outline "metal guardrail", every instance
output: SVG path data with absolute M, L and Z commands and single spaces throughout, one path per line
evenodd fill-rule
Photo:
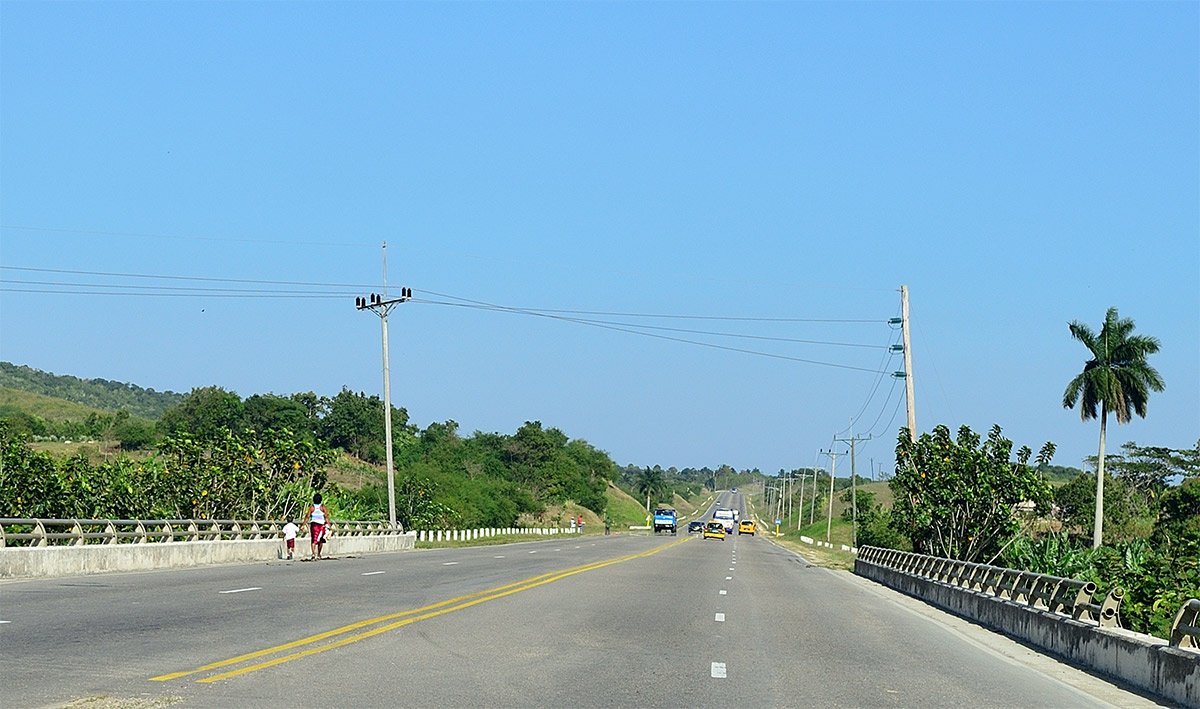
M 1196 649 L 1200 649 L 1200 603 L 1200 599 L 1190 599 L 1182 605 L 1173 622 L 1170 634 L 1169 642 L 1170 646 Z
M 1125 592 L 1115 587 L 1099 603 L 1094 599 L 1097 589 L 1096 583 L 982 564 L 875 547 L 862 547 L 857 559 L 906 574 L 937 581 L 972 591 L 984 593 L 1105 627 L 1119 627 L 1119 607 Z M 1200 613 L 1200 600 L 1195 609 Z M 1197 621 L 1193 614 L 1192 625 Z
M 185 541 L 248 540 L 282 538 L 283 523 L 278 521 L 252 520 L 198 520 L 192 519 L 156 520 L 60 519 L 0 518 L 0 548 L 11 546 L 41 547 L 52 546 L 79 546 L 91 544 L 141 544 Z M 403 534 L 403 530 L 391 527 L 385 522 L 355 521 L 334 522 L 330 527 L 334 536 L 382 536 Z M 306 537 L 309 531 L 302 524 L 299 536 Z

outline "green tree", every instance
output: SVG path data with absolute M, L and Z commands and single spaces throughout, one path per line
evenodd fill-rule
M 1187 545 L 1200 550 L 1200 477 L 1192 477 L 1183 481 L 1181 485 L 1169 489 L 1162 495 L 1159 517 L 1153 532 L 1152 540 L 1157 547 L 1180 545 Z
M 658 466 L 646 467 L 639 471 L 635 479 L 635 488 L 638 492 L 646 497 L 646 508 L 648 514 L 651 510 L 651 498 L 656 497 L 662 494 L 665 488 L 665 483 L 662 469 Z
M 220 438 L 227 432 L 238 432 L 244 427 L 244 405 L 238 394 L 213 386 L 193 389 L 180 403 L 165 411 L 159 421 L 159 429 L 162 434 L 168 436 L 186 432 L 201 439 Z
M 328 401 L 327 412 L 320 425 L 321 435 L 331 447 L 340 448 L 364 460 L 377 464 L 385 462 L 385 430 L 383 401 L 377 396 L 368 396 L 343 388 L 341 392 Z M 408 415 L 405 409 L 392 406 L 393 446 L 413 440 L 413 432 L 408 426 Z
M 113 434 L 122 450 L 126 451 L 147 449 L 152 446 L 156 439 L 154 425 L 150 422 L 140 419 L 130 418 L 114 426 Z
M 247 398 L 244 404 L 245 410 L 244 420 L 245 426 L 261 432 L 286 428 L 299 435 L 311 438 L 315 435 L 314 423 L 304 403 L 292 397 L 284 397 L 271 394 L 261 395 L 257 394 Z
M 896 451 L 896 474 L 888 483 L 895 497 L 892 513 L 892 523 L 896 531 L 908 537 L 915 551 L 969 561 L 992 558 L 1020 532 L 1021 509 L 1031 506 L 1034 512 L 1047 512 L 1051 496 L 1050 485 L 1028 463 L 1033 451 L 1023 446 L 1012 462 L 1012 441 L 1002 437 L 1000 426 L 993 426 L 985 442 L 967 426 L 960 427 L 957 438 L 952 438 L 946 425 L 938 425 L 933 431 L 923 434 L 914 444 L 906 428 L 900 430 Z M 1048 463 L 1054 451 L 1053 443 L 1045 443 L 1036 459 L 1038 464 Z
M 1085 421 L 1099 417 L 1100 426 L 1093 536 L 1093 548 L 1098 548 L 1103 540 L 1106 423 L 1109 412 L 1115 413 L 1118 424 L 1129 423 L 1134 413 L 1145 418 L 1150 391 L 1162 391 L 1165 386 L 1159 374 L 1146 360 L 1149 355 L 1158 352 L 1160 344 L 1156 337 L 1132 334 L 1135 326 L 1133 320 L 1119 317 L 1117 307 L 1108 308 L 1104 322 L 1098 335 L 1088 325 L 1074 320 L 1069 325 L 1070 334 L 1088 349 L 1093 357 L 1086 361 L 1082 372 L 1069 382 L 1063 396 L 1063 408 L 1073 408 L 1079 402 L 1081 419 Z

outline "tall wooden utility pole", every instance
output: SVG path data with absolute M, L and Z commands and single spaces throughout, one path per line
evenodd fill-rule
M 902 338 L 904 361 L 904 375 L 906 391 L 907 424 L 910 434 L 911 441 L 915 443 L 917 438 L 914 392 L 914 381 L 912 365 L 912 355 L 910 333 L 909 304 L 908 289 L 906 285 L 901 285 L 901 312 Z

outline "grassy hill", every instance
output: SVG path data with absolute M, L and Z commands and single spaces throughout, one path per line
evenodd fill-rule
M 8 387 L 0 387 L 0 417 L 20 412 L 49 421 L 83 421 L 90 415 L 110 414 L 111 412 L 60 398 L 30 392 Z
M 158 419 L 164 411 L 182 400 L 184 395 L 173 392 L 160 392 L 126 383 L 101 379 L 82 379 L 74 376 L 49 373 L 27 366 L 0 361 L 0 387 L 61 399 L 108 412 L 125 411 L 134 416 L 149 419 Z

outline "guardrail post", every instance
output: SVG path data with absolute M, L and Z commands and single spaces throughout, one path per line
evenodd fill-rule
M 86 544 L 86 541 L 83 536 L 83 530 L 81 525 L 77 519 L 72 521 L 72 528 L 71 532 L 74 536 L 70 543 L 70 546 L 80 546 Z
M 1114 587 L 1106 596 L 1105 600 L 1101 604 L 1099 623 L 1101 627 L 1119 627 L 1118 612 L 1119 614 L 1119 607 L 1124 595 L 1124 591 L 1118 587 Z
M 117 543 L 117 530 L 115 525 L 112 520 L 106 520 L 106 527 L 105 532 L 108 536 L 108 537 L 105 543 L 111 545 Z
M 1200 636 L 1200 627 L 1196 627 L 1200 621 L 1200 599 L 1190 599 L 1180 606 L 1173 623 L 1170 634 L 1169 642 L 1172 647 L 1193 648 L 1200 647 L 1198 640 Z
M 1094 582 L 1088 581 L 1079 590 L 1072 606 L 1072 617 L 1078 620 L 1088 621 L 1093 620 L 1089 608 L 1092 604 L 1092 598 L 1098 588 Z

